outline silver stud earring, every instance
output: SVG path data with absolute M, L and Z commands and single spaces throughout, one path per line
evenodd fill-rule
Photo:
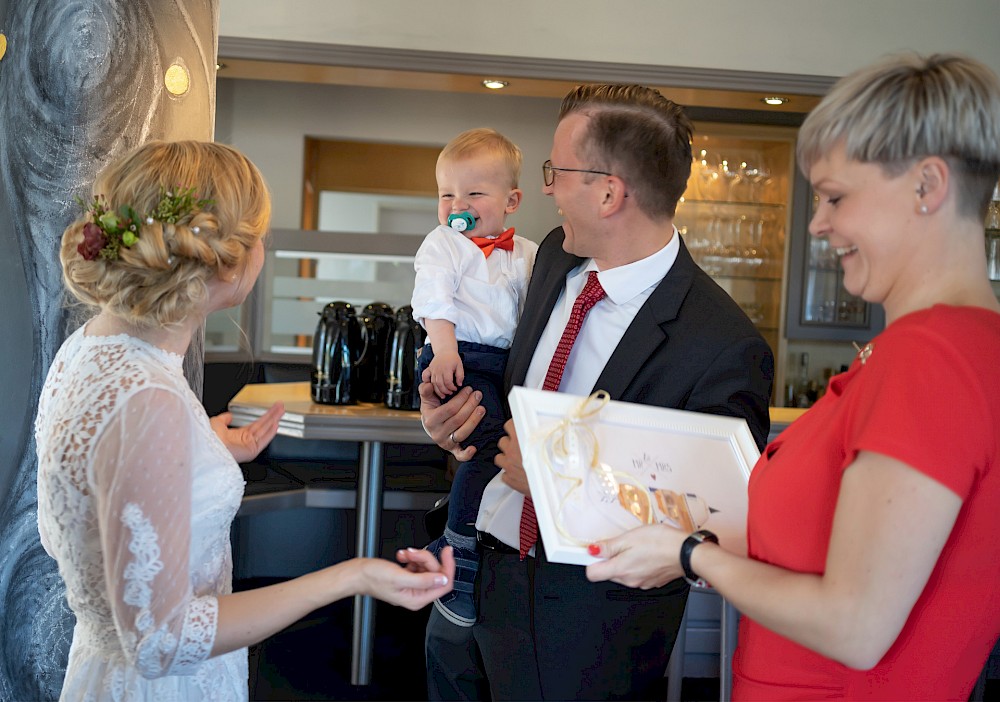
M 924 215 L 928 214 L 929 210 L 928 206 L 926 204 L 922 203 L 921 204 L 919 208 L 919 212 L 923 215 Z

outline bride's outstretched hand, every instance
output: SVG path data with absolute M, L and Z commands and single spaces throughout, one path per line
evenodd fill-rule
M 405 568 L 385 560 L 375 559 L 366 562 L 365 573 L 367 584 L 366 593 L 386 602 L 413 610 L 418 610 L 451 591 L 455 572 L 455 563 L 452 549 L 449 545 L 442 550 L 440 562 L 429 551 L 412 548 L 398 550 L 396 554 L 397 559 Z
M 225 412 L 209 419 L 213 430 L 233 456 L 239 464 L 253 460 L 272 440 L 277 432 L 280 419 L 284 412 L 284 405 L 280 402 L 276 402 L 259 418 L 249 425 L 241 427 L 229 427 L 233 415 L 229 412 Z

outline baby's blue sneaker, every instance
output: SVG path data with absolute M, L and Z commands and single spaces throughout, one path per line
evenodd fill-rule
M 478 569 L 480 556 L 477 551 L 477 538 L 460 535 L 446 527 L 443 535 L 425 548 L 438 558 L 445 545 L 452 545 L 456 566 L 453 589 L 446 595 L 434 601 L 434 605 L 445 618 L 458 626 L 470 627 L 475 623 L 477 616 L 474 598 L 474 583 Z

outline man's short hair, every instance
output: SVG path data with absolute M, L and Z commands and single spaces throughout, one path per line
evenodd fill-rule
M 643 212 L 654 218 L 673 217 L 677 203 L 686 189 L 692 166 L 691 142 L 693 126 L 681 107 L 651 88 L 637 85 L 605 85 L 580 85 L 564 97 L 560 112 L 560 120 L 573 112 L 589 115 L 589 124 L 581 145 L 581 158 L 587 159 L 587 168 L 606 171 L 625 180 L 629 192 Z

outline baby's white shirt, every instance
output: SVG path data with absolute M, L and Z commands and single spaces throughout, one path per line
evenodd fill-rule
M 440 225 L 427 235 L 416 254 L 414 263 L 416 274 L 411 304 L 414 317 L 421 324 L 427 319 L 443 319 L 455 324 L 456 339 L 503 348 L 511 347 L 515 328 L 521 312 L 538 245 L 515 234 L 513 251 L 495 248 L 487 258 L 477 245 L 451 227 Z

